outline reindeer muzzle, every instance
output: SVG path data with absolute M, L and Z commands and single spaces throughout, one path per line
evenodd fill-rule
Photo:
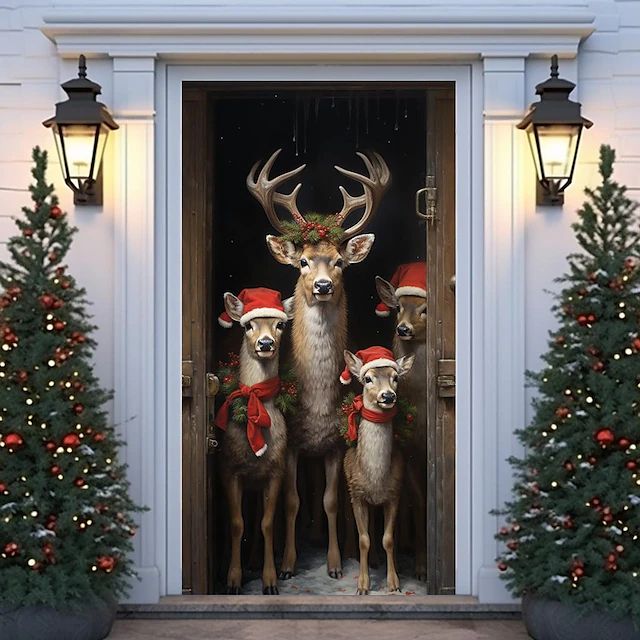
M 319 279 L 314 282 L 314 295 L 317 297 L 331 296 L 334 290 L 333 281 L 326 279 Z M 322 299 L 327 299 L 325 298 L 319 298 Z
M 268 337 L 262 337 L 257 341 L 256 346 L 256 351 L 260 357 L 271 357 L 275 351 L 275 342 L 272 338 Z
M 397 400 L 397 395 L 392 391 L 383 391 L 378 397 L 377 402 L 379 406 L 383 408 L 388 409 L 394 406 Z
M 409 340 L 413 338 L 414 334 L 413 329 L 405 324 L 400 324 L 396 327 L 396 331 L 399 337 L 404 340 Z

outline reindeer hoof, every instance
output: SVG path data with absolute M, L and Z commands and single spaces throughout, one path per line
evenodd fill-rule
M 362 588 L 358 588 L 356 593 L 358 594 L 356 595 L 368 595 L 370 590 Z
M 343 573 L 341 569 L 329 569 L 328 572 L 329 577 L 333 578 L 334 579 L 339 579 L 343 577 Z
M 263 594 L 266 595 L 279 595 L 279 591 L 277 586 L 275 585 L 269 585 L 271 586 L 267 586 L 263 587 Z
M 292 578 L 294 574 L 293 571 L 281 570 L 278 577 L 281 580 L 288 580 Z
M 240 595 L 241 591 L 241 587 L 239 586 L 227 585 L 227 595 Z

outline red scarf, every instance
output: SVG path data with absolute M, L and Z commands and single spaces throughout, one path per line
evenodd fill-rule
M 275 377 L 249 387 L 240 383 L 239 388 L 231 393 L 217 412 L 214 424 L 225 431 L 229 421 L 229 411 L 231 403 L 237 398 L 242 397 L 248 398 L 247 407 L 248 420 L 246 425 L 248 441 L 256 456 L 262 456 L 268 448 L 261 430 L 271 426 L 271 419 L 262 402 L 263 399 L 271 399 L 280 391 L 280 377 Z
M 381 424 L 389 422 L 397 415 L 397 406 L 389 410 L 377 411 L 370 410 L 363 406 L 363 395 L 355 396 L 353 403 L 348 409 L 348 427 L 347 436 L 351 442 L 357 440 L 358 434 L 358 428 L 359 422 L 357 419 L 358 414 L 363 419 L 375 423 Z

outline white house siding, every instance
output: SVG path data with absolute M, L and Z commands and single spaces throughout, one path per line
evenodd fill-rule
M 175 7 L 175 1 L 130 0 L 117 2 L 36 0 L 0 0 L 0 258 L 6 258 L 6 240 L 15 230 L 10 216 L 19 215 L 21 206 L 29 203 L 30 153 L 36 143 L 50 151 L 49 179 L 57 185 L 58 194 L 74 225 L 80 230 L 69 258 L 70 267 L 94 304 L 92 310 L 98 329 L 97 371 L 106 387 L 116 387 L 114 353 L 126 327 L 114 322 L 115 299 L 121 296 L 114 283 L 118 245 L 114 204 L 115 145 L 109 145 L 105 158 L 104 208 L 74 208 L 70 191 L 62 182 L 51 135 L 40 123 L 53 113 L 54 103 L 65 97 L 58 84 L 76 75 L 76 61 L 59 58 L 55 45 L 41 33 L 44 15 L 67 10 L 80 16 L 93 11 L 115 16 L 134 7 Z M 596 123 L 583 137 L 574 185 L 567 191 L 565 209 L 536 208 L 533 200 L 534 170 L 530 160 L 525 226 L 525 329 L 526 367 L 539 367 L 539 354 L 545 347 L 548 328 L 553 327 L 549 298 L 542 290 L 554 287 L 553 279 L 565 269 L 565 256 L 573 246 L 570 225 L 582 200 L 582 187 L 597 180 L 597 148 L 603 141 L 613 144 L 618 151 L 617 178 L 629 186 L 631 195 L 640 198 L 640 1 L 532 1 L 510 0 L 509 6 L 534 9 L 547 19 L 558 11 L 585 8 L 596 16 L 595 32 L 582 43 L 576 60 L 560 60 L 560 75 L 576 81 L 578 87 L 572 96 L 583 103 L 583 113 Z M 103 102 L 112 106 L 113 60 L 105 58 L 88 60 L 89 76 L 103 85 Z M 536 58 L 526 61 L 527 103 L 535 100 L 534 85 L 548 77 L 548 60 Z M 465 9 L 470 13 L 500 9 L 504 3 L 454 0 L 446 3 L 423 3 L 435 7 Z M 498 500 L 508 495 L 507 472 L 503 467 L 496 479 L 496 496 Z M 345 0 L 344 5 L 391 4 L 396 0 Z M 136 459 L 132 459 L 134 498 L 141 492 Z M 515 446 L 505 441 L 497 458 L 505 458 Z M 188 7 L 207 7 L 211 2 L 192 0 Z M 268 4 L 273 0 L 253 0 L 253 4 Z M 298 0 L 298 9 L 312 0 Z M 338 0 L 327 0 L 327 4 L 336 5 Z

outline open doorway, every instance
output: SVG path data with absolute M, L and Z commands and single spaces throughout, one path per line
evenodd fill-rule
M 247 190 L 244 182 L 253 162 L 267 159 L 276 148 L 283 148 L 273 172 L 274 176 L 306 162 L 298 204 L 302 211 L 332 212 L 341 209 L 340 183 L 356 194 L 357 188 L 334 171 L 334 164 L 362 173 L 357 151 L 373 150 L 383 157 L 394 180 L 365 231 L 377 237 L 367 259 L 344 270 L 344 287 L 348 297 L 348 348 L 353 351 L 375 344 L 391 346 L 395 329 L 395 313 L 382 320 L 374 312 L 378 300 L 375 275 L 390 280 L 399 264 L 425 262 L 427 270 L 425 337 L 427 353 L 423 382 L 426 409 L 424 445 L 405 449 L 406 466 L 419 463 L 424 503 L 416 504 L 416 495 L 405 478 L 396 533 L 396 549 L 402 591 L 409 594 L 454 593 L 455 391 L 455 299 L 454 106 L 453 89 L 450 85 L 393 86 L 387 85 L 235 86 L 185 85 L 183 109 L 183 588 L 186 593 L 225 593 L 229 548 L 229 519 L 219 461 L 224 454 L 224 439 L 212 426 L 217 382 L 211 377 L 240 345 L 243 331 L 237 327 L 224 331 L 215 320 L 223 307 L 222 294 L 264 285 L 290 296 L 298 273 L 277 263 L 267 249 L 264 236 L 274 232 L 262 210 Z M 298 481 L 300 508 L 297 520 L 298 561 L 294 578 L 280 583 L 280 593 L 355 593 L 354 571 L 357 575 L 358 538 L 343 478 L 339 492 L 338 536 L 344 572 L 341 581 L 328 578 L 325 566 L 327 533 L 322 501 L 324 470 L 320 459 L 301 457 Z M 243 593 L 261 593 L 262 547 L 260 525 L 262 502 L 259 493 L 248 488 L 244 496 Z M 385 572 L 380 513 L 370 520 L 372 583 Z M 285 517 L 281 499 L 273 522 L 276 564 L 283 554 Z M 426 582 L 415 578 L 415 559 L 422 553 L 426 561 Z M 434 217 L 425 223 L 416 216 L 416 207 Z M 281 359 L 286 360 L 289 347 L 285 333 Z M 423 519 L 423 536 L 415 532 Z

